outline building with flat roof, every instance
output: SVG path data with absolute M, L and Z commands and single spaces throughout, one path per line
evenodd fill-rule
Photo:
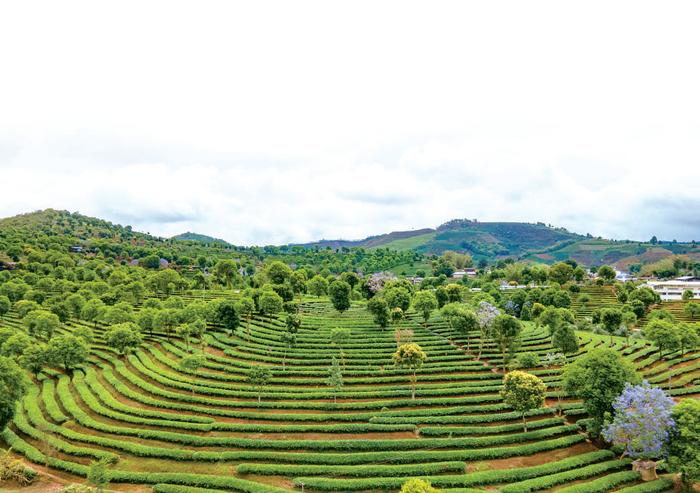
M 645 284 L 658 293 L 663 301 L 680 301 L 684 292 L 690 290 L 693 294 L 693 299 L 700 299 L 700 278 L 689 276 L 684 276 L 684 277 L 666 281 L 649 281 Z

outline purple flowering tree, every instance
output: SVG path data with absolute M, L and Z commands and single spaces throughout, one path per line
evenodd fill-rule
M 637 468 L 643 462 L 655 466 L 654 461 L 641 461 L 645 459 L 649 460 L 661 458 L 664 454 L 665 445 L 675 424 L 671 414 L 675 402 L 660 388 L 651 386 L 646 380 L 639 385 L 633 385 L 627 384 L 620 396 L 613 402 L 614 416 L 613 421 L 605 426 L 602 432 L 603 436 L 607 441 L 624 448 L 623 456 L 639 459 L 635 465 Z
M 505 312 L 510 315 L 514 316 L 518 316 L 520 308 L 520 307 L 517 303 L 510 299 L 505 302 L 504 307 Z
M 476 313 L 478 323 L 480 331 L 479 353 L 476 360 L 480 359 L 482 353 L 484 342 L 489 337 L 489 332 L 496 317 L 501 314 L 500 310 L 490 303 L 486 301 L 481 301 L 478 306 Z

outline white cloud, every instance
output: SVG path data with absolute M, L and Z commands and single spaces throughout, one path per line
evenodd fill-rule
M 336 237 L 357 238 L 392 230 L 433 226 L 452 218 L 542 221 L 610 237 L 697 239 L 698 225 L 687 208 L 697 207 L 700 154 L 696 139 L 700 129 L 700 68 L 693 62 L 700 35 L 693 22 L 700 10 L 696 2 L 675 2 L 660 8 L 657 2 L 635 1 L 574 3 L 555 1 L 515 2 L 250 2 L 122 2 L 109 7 L 93 2 L 24 2 L 0 7 L 0 180 L 0 216 L 51 206 L 96 215 L 165 236 L 191 229 L 242 244 L 299 241 Z

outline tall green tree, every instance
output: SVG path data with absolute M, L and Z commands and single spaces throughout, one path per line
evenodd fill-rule
M 431 314 L 438 306 L 437 300 L 435 296 L 432 292 L 423 290 L 425 291 L 418 291 L 413 298 L 413 305 L 415 310 L 421 314 L 424 323 L 426 326 Z
M 25 395 L 29 383 L 22 369 L 18 366 L 16 362 L 9 358 L 0 356 L 0 431 L 4 430 L 7 424 L 11 421 L 15 414 L 17 402 Z
M 250 328 L 252 316 L 255 311 L 255 303 L 252 297 L 244 296 L 239 299 L 237 306 L 237 311 L 241 317 L 245 318 L 246 322 L 246 327 L 247 337 L 249 341 L 251 337 Z
M 142 343 L 143 339 L 136 324 L 132 322 L 128 322 L 120 324 L 116 324 L 104 333 L 105 344 L 109 347 L 115 349 L 117 353 L 125 357 L 127 353 L 139 347 Z
M 65 369 L 72 372 L 72 370 L 86 362 L 89 354 L 89 350 L 87 344 L 81 339 L 69 334 L 54 337 L 50 340 L 47 347 L 51 356 L 50 360 L 60 364 Z
M 567 323 L 561 325 L 554 333 L 552 336 L 552 346 L 564 354 L 569 354 L 576 353 L 579 348 L 578 336 L 576 335 L 575 326 L 571 324 Z
M 265 268 L 265 273 L 268 279 L 274 284 L 283 284 L 289 280 L 292 276 L 292 269 L 288 265 L 283 262 L 279 261 L 273 261 Z
M 259 365 L 256 365 L 251 367 L 248 373 L 247 380 L 257 394 L 258 402 L 261 402 L 262 391 L 272 378 L 272 371 L 267 367 Z
M 504 374 L 507 370 L 507 363 L 512 356 L 519 343 L 522 330 L 522 323 L 516 318 L 510 315 L 500 314 L 494 319 L 492 328 L 490 333 L 493 340 L 501 353 Z
M 374 296 L 367 303 L 367 309 L 372 314 L 374 323 L 380 326 L 380 328 L 385 329 L 388 325 L 390 321 L 390 316 L 391 316 L 388 304 L 382 297 Z
M 318 297 L 323 296 L 327 294 L 329 284 L 326 278 L 319 275 L 316 275 L 308 281 L 308 289 L 309 293 L 313 295 Z
M 179 363 L 179 367 L 184 371 L 191 374 L 191 389 L 193 395 L 195 393 L 196 385 L 196 380 L 199 371 L 206 363 L 206 356 L 200 352 L 199 353 L 189 354 L 182 358 Z
M 664 357 L 664 352 L 670 353 L 681 348 L 681 339 L 678 327 L 674 324 L 666 320 L 656 319 L 649 322 L 643 329 L 643 335 L 658 347 L 660 357 Z
M 592 420 L 588 428 L 591 435 L 597 437 L 601 431 L 606 413 L 612 414 L 613 410 L 612 404 L 616 397 L 620 395 L 626 383 L 638 384 L 640 380 L 632 365 L 615 351 L 606 348 L 592 350 L 580 357 L 564 368 L 562 376 L 562 386 L 567 393 L 583 400 L 584 407 Z
M 333 399 L 334 403 L 337 403 L 337 395 L 343 387 L 343 378 L 341 369 L 336 358 L 334 356 L 332 359 L 332 364 L 329 370 L 328 376 L 326 380 L 326 384 L 331 390 L 333 394 Z
M 610 334 L 610 346 L 613 346 L 613 336 L 620 328 L 623 322 L 623 312 L 618 308 L 604 308 L 600 310 L 600 320 L 602 325 L 606 332 Z
M 686 491 L 692 491 L 693 483 L 700 481 L 700 400 L 689 398 L 680 401 L 674 408 L 672 412 L 672 417 L 675 422 L 675 430 L 672 435 L 668 449 L 668 465 L 672 471 L 679 472 Z
M 281 296 L 274 291 L 268 290 L 264 290 L 261 294 L 259 298 L 259 307 L 262 314 L 270 316 L 278 313 L 283 310 L 284 302 Z
M 239 326 L 240 320 L 236 304 L 233 300 L 227 299 L 219 302 L 216 309 L 216 320 L 231 334 Z
M 342 313 L 350 308 L 350 303 L 351 287 L 346 281 L 336 280 L 329 285 L 329 295 L 332 305 L 338 312 Z
M 400 346 L 394 354 L 393 357 L 394 365 L 400 368 L 406 368 L 411 371 L 410 382 L 412 399 L 415 399 L 417 381 L 416 372 L 423 364 L 427 357 L 426 354 L 418 344 L 414 343 L 407 343 Z
M 3 295 L 0 295 L 0 321 L 10 310 L 12 305 L 8 297 Z
M 545 400 L 546 386 L 542 380 L 536 376 L 525 372 L 515 370 L 504 376 L 503 387 L 500 394 L 504 400 L 505 404 L 521 414 L 524 430 L 527 433 L 527 422 L 525 416 L 528 411 L 539 408 L 543 405 Z

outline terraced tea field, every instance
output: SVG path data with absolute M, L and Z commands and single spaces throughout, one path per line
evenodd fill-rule
M 288 351 L 280 340 L 284 322 L 275 318 L 253 318 L 248 335 L 245 324 L 232 336 L 212 326 L 206 336 L 206 365 L 196 373 L 183 371 L 178 363 L 187 352 L 185 341 L 160 334 L 150 335 L 136 353 L 121 359 L 101 342 L 102 327 L 97 327 L 89 365 L 71 375 L 56 372 L 40 375 L 2 439 L 39 468 L 45 463 L 68 479 L 86 476 L 89 461 L 105 457 L 112 460 L 110 488 L 119 490 L 199 493 L 229 491 L 270 493 L 293 489 L 312 492 L 397 490 L 408 477 L 426 477 L 436 486 L 452 493 L 486 489 L 509 493 L 548 491 L 595 493 L 614 490 L 624 493 L 672 490 L 672 484 L 667 478 L 644 484 L 625 460 L 588 442 L 575 421 L 585 417 L 580 404 L 563 396 L 564 416 L 556 414 L 560 368 L 531 369 L 548 384 L 547 406 L 530 412 L 528 432 L 524 432 L 519 415 L 506 407 L 498 393 L 501 385 L 500 356 L 488 343 L 480 361 L 476 359 L 477 332 L 461 338 L 436 316 L 424 328 L 412 318 L 403 323 L 427 354 L 426 364 L 418 370 L 416 400 L 411 399 L 408 370 L 393 368 L 391 357 L 396 348 L 393 331 L 376 329 L 363 306 L 354 306 L 342 316 L 335 313 L 327 302 L 305 301 L 296 347 Z M 623 339 L 616 339 L 615 345 L 649 381 L 668 387 L 677 398 L 700 395 L 700 352 L 659 360 L 657 351 L 644 341 L 635 339 L 628 348 Z M 545 331 L 529 324 L 520 350 L 544 355 L 552 350 Z M 269 366 L 273 375 L 260 400 L 246 378 L 253 365 Z M 344 383 L 335 403 L 326 381 L 332 355 L 341 361 Z M 329 343 L 330 330 L 336 327 L 350 328 L 351 336 L 342 348 Z M 580 332 L 581 353 L 608 342 L 608 338 Z M 20 325 L 11 313 L 4 324 Z M 73 321 L 67 331 L 80 325 Z

